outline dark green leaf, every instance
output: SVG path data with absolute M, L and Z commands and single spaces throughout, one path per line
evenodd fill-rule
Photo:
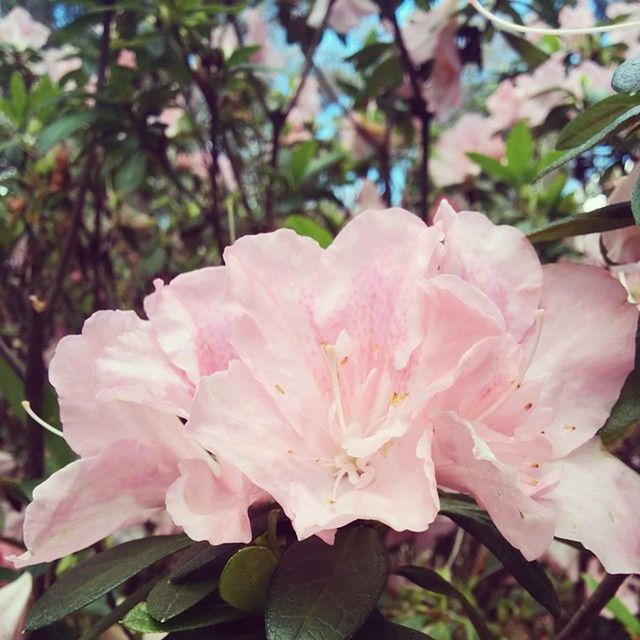
M 640 98 L 626 95 L 613 95 L 587 108 L 566 125 L 559 135 L 556 148 L 561 150 L 574 149 L 586 145 L 593 146 L 603 139 L 610 133 L 633 118 L 640 114 Z
M 398 55 L 390 55 L 376 66 L 366 81 L 365 90 L 366 96 L 373 97 L 378 95 L 401 83 L 404 73 L 404 69 Z
M 277 559 L 271 550 L 265 547 L 255 546 L 250 546 L 239 550 L 228 560 L 220 576 L 219 583 L 219 593 L 221 598 L 237 609 L 247 612 L 258 612 L 263 610 L 267 600 L 269 583 L 278 563 Z
M 375 42 L 365 46 L 361 49 L 347 58 L 346 61 L 354 64 L 358 70 L 362 70 L 378 62 L 392 50 L 394 44 L 387 42 Z
M 619 66 L 615 71 L 612 78 L 612 87 L 617 93 L 630 94 L 640 91 L 640 56 L 635 56 L 628 59 Z
M 159 622 L 148 613 L 146 603 L 142 603 L 128 613 L 126 617 L 122 620 L 122 624 L 133 631 L 144 633 L 153 633 L 172 632 L 207 627 L 237 619 L 244 614 L 225 605 L 211 603 L 207 600 L 184 613 L 163 624 Z
M 139 187 L 143 183 L 146 173 L 146 159 L 144 153 L 133 153 L 118 170 L 115 176 L 114 181 L 115 187 L 118 193 L 122 196 L 126 196 Z
M 37 142 L 37 153 L 42 156 L 50 149 L 57 144 L 69 138 L 84 125 L 96 119 L 96 112 L 87 110 L 82 112 L 68 115 L 57 120 L 47 127 L 41 132 Z
M 159 536 L 128 542 L 98 554 L 79 564 L 63 574 L 43 596 L 36 603 L 29 613 L 25 630 L 30 631 L 46 626 L 89 604 L 164 557 L 186 547 L 190 542 L 186 536 Z
M 527 169 L 531 163 L 533 158 L 533 139 L 528 127 L 523 122 L 519 122 L 512 128 L 507 137 L 506 142 L 506 155 L 509 171 L 517 178 L 519 182 L 524 182 Z
M 297 146 L 291 155 L 291 173 L 294 185 L 299 185 L 302 181 L 307 169 L 309 163 L 317 151 L 317 142 L 314 140 L 309 140 L 303 142 Z
M 482 619 L 480 615 L 466 597 L 465 595 L 434 571 L 426 568 L 411 566 L 402 566 L 394 572 L 406 578 L 415 584 L 427 590 L 455 599 L 460 603 L 469 619 L 474 626 L 481 640 L 495 640 L 493 636 Z
M 374 614 L 369 619 L 353 637 L 352 640 L 433 640 L 431 637 L 417 630 L 391 622 L 379 614 Z
M 227 65 L 230 69 L 236 67 L 246 62 L 256 53 L 262 48 L 260 45 L 253 45 L 249 46 L 246 46 L 235 49 L 229 57 L 227 61 Z
M 328 230 L 309 218 L 301 215 L 290 215 L 285 220 L 282 226 L 293 230 L 300 235 L 309 237 L 317 241 L 319 245 L 325 248 L 329 246 L 333 240 L 333 236 Z
M 26 87 L 23 79 L 19 72 L 15 71 L 11 76 L 10 81 L 10 94 L 14 113 L 16 116 L 16 120 L 19 124 L 23 124 L 27 115 L 29 100 Z
M 130 595 L 112 610 L 91 629 L 81 636 L 79 640 L 94 640 L 100 636 L 114 625 L 118 623 L 122 617 L 128 613 L 132 609 L 148 594 L 155 580 L 151 580 L 137 589 Z
M 532 70 L 549 59 L 549 55 L 541 49 L 534 45 L 523 37 L 504 31 L 501 35 L 503 36 L 514 51 L 520 55 L 520 56 L 528 66 L 530 70 Z
M 623 438 L 633 429 L 640 424 L 640 321 L 636 331 L 635 356 L 634 368 L 628 376 L 606 422 L 599 432 L 600 437 L 606 445 L 610 445 Z
M 191 580 L 173 584 L 168 578 L 164 578 L 157 583 L 147 598 L 147 611 L 157 620 L 163 623 L 176 617 L 202 601 L 208 595 L 215 591 L 218 585 L 218 574 L 214 571 L 210 577 L 197 580 Z
M 567 217 L 530 232 L 527 236 L 532 243 L 552 241 L 574 236 L 617 229 L 634 225 L 634 219 L 632 215 L 630 203 L 619 203 L 601 208 L 591 212 Z
M 527 591 L 556 617 L 560 615 L 560 607 L 556 592 L 540 563 L 527 561 L 521 553 L 510 544 L 498 530 L 485 512 L 476 505 L 464 499 L 457 499 L 451 497 L 441 499 L 441 512 L 452 520 L 475 538 L 491 551 Z
M 375 606 L 385 583 L 388 572 L 388 552 L 376 531 L 368 527 L 354 527 L 338 531 L 334 545 L 329 546 L 316 537 L 292 544 L 284 554 L 273 579 L 265 616 L 268 640 L 344 640 L 351 637 L 364 623 Z
M 204 541 L 194 544 L 180 555 L 168 577 L 171 582 L 176 583 L 183 582 L 186 578 L 203 579 L 221 571 L 228 558 L 243 546 L 233 543 L 214 546 Z
M 0 357 L 0 394 L 12 409 L 14 413 L 19 419 L 23 420 L 25 415 L 21 403 L 25 398 L 25 394 L 24 385 L 21 379 L 4 358 Z

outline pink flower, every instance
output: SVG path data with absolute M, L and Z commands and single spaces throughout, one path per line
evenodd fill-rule
M 167 137 L 175 137 L 179 130 L 179 123 L 184 114 L 184 109 L 177 107 L 168 107 L 162 110 L 156 121 L 166 126 L 165 133 Z
M 336 0 L 331 9 L 331 13 L 327 24 L 338 33 L 345 34 L 349 31 L 357 27 L 362 19 L 370 15 L 376 15 L 379 11 L 378 6 L 370 0 Z M 315 0 L 313 9 L 308 19 L 308 24 L 317 29 L 322 23 L 329 7 L 329 0 Z
M 59 48 L 51 48 L 47 49 L 42 52 L 42 60 L 33 66 L 34 72 L 39 75 L 48 75 L 54 82 L 58 82 L 67 74 L 79 69 L 82 65 L 82 61 L 77 55 L 77 50 L 67 44 Z
M 118 55 L 117 64 L 120 66 L 131 69 L 135 69 L 137 65 L 137 57 L 135 51 L 130 50 L 126 49 L 122 49 Z
M 496 127 L 492 120 L 475 113 L 466 113 L 450 128 L 440 135 L 434 147 L 434 155 L 430 164 L 432 179 L 437 186 L 444 187 L 462 183 L 468 178 L 480 174 L 480 168 L 466 156 L 467 152 L 477 152 L 499 159 L 504 154 L 504 145 L 500 137 L 495 135 Z
M 630 28 L 628 29 L 619 29 L 612 32 L 609 35 L 611 42 L 624 44 L 628 47 L 625 53 L 625 57 L 632 57 L 640 54 L 640 45 L 638 28 Z M 608 19 L 624 18 L 624 22 L 626 22 L 640 19 L 640 8 L 637 2 L 633 1 L 629 2 L 619 1 L 607 5 L 606 10 Z
M 26 49 L 40 49 L 45 45 L 49 37 L 50 31 L 46 26 L 34 20 L 28 11 L 22 7 L 16 5 L 7 15 L 0 19 L 0 45 L 8 45 L 19 51 L 23 51 Z
M 640 569 L 640 536 L 633 507 L 640 493 L 640 477 L 604 450 L 595 435 L 605 420 L 632 365 L 637 310 L 625 303 L 625 291 L 605 271 L 587 266 L 553 265 L 542 268 L 531 245 L 517 229 L 494 225 L 479 213 L 456 213 L 443 202 L 431 228 L 399 208 L 363 213 L 347 224 L 327 250 L 287 230 L 241 239 L 224 252 L 229 278 L 227 300 L 239 314 L 228 338 L 236 356 L 226 368 L 201 379 L 186 430 L 220 459 L 231 460 L 249 479 L 280 503 L 301 539 L 315 534 L 330 540 L 335 529 L 358 519 L 376 519 L 396 530 L 424 531 L 434 519 L 439 507 L 436 485 L 470 494 L 488 511 L 501 532 L 530 559 L 541 555 L 555 536 L 577 540 L 596 553 L 609 572 L 632 572 Z
M 380 150 L 385 143 L 386 133 L 384 126 L 373 119 L 357 112 L 352 112 L 349 117 L 344 118 L 341 125 L 341 136 L 343 145 L 356 161 L 365 160 L 380 151 Z
M 0 588 L 0 611 L 3 615 L 0 619 L 0 640 L 19 640 L 23 637 L 22 630 L 28 607 L 31 596 L 33 581 L 31 574 L 26 572 L 18 578 L 4 587 Z
M 407 24 L 402 30 L 403 39 L 413 61 L 417 65 L 421 65 L 431 59 L 438 57 L 440 44 L 439 40 L 441 31 L 447 28 L 456 9 L 455 3 L 450 0 L 446 0 L 430 11 L 415 10 L 409 18 Z
M 369 180 L 365 179 L 361 181 L 360 188 L 354 208 L 354 214 L 358 214 L 364 211 L 374 209 L 384 209 L 385 205 L 379 190 L 375 183 Z
M 167 510 L 173 521 L 194 539 L 213 542 L 248 541 L 251 537 L 247 509 L 256 494 L 243 477 L 223 460 L 215 460 L 186 434 L 181 420 L 188 418 L 195 389 L 200 377 L 226 367 L 234 352 L 227 339 L 234 312 L 218 304 L 226 286 L 225 268 L 208 268 L 177 277 L 167 286 L 156 280 L 156 291 L 145 299 L 145 310 L 150 320 L 141 320 L 133 311 L 99 311 L 84 324 L 82 334 L 61 339 L 50 367 L 50 379 L 58 393 L 65 438 L 81 459 L 58 471 L 34 490 L 34 501 L 27 507 L 24 538 L 28 551 L 16 561 L 17 566 L 49 561 L 84 548 L 123 527 L 146 520 Z

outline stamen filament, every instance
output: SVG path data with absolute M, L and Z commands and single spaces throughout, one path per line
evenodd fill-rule
M 64 439 L 64 435 L 63 432 L 57 429 L 45 421 L 34 412 L 30 405 L 29 401 L 25 400 L 21 402 L 21 404 L 26 413 L 37 423 L 45 429 L 50 432 Z

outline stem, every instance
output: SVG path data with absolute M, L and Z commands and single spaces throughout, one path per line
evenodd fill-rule
M 419 118 L 421 125 L 421 161 L 420 190 L 421 194 L 420 203 L 420 212 L 422 218 L 426 223 L 428 216 L 429 176 L 428 177 L 430 126 L 432 115 L 429 110 L 428 105 L 422 93 L 422 80 L 417 69 L 414 65 L 407 48 L 394 9 L 387 6 L 383 11 L 383 15 L 390 21 L 393 27 L 395 41 L 405 70 L 409 77 L 413 95 L 413 112 Z
M 1 337 L 0 340 L 0 354 L 18 376 L 21 380 L 25 378 L 25 368 L 16 355 L 9 347 Z
M 614 575 L 607 575 L 592 594 L 581 606 L 557 636 L 557 640 L 575 640 L 580 637 L 597 617 L 599 613 L 614 596 L 618 589 L 628 576 L 623 574 L 618 574 Z
M 75 201 L 71 212 L 69 228 L 63 245 L 59 264 L 47 297 L 45 311 L 48 320 L 50 320 L 62 289 L 71 260 L 72 255 L 79 230 L 87 194 L 91 184 L 91 179 L 96 167 L 96 155 L 95 151 L 96 143 L 95 138 L 89 144 L 90 149 L 87 155 L 84 169 L 81 176 Z M 103 16 L 101 40 L 97 74 L 96 93 L 100 92 L 105 85 L 108 63 L 110 39 L 110 30 L 114 12 L 108 10 Z
M 42 309 L 38 309 L 38 302 L 31 302 L 29 310 L 29 322 L 27 358 L 25 378 L 25 395 L 35 413 L 39 415 L 42 413 L 45 378 L 45 367 L 43 358 L 45 318 Z M 27 423 L 27 447 L 26 474 L 30 479 L 42 478 L 44 474 L 44 440 L 42 427 L 29 417 Z

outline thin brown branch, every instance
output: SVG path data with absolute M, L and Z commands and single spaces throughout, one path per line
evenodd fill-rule
M 614 575 L 607 575 L 598 586 L 592 594 L 581 606 L 557 636 L 557 640 L 578 640 L 598 616 L 600 612 L 615 595 L 618 589 L 628 576 L 623 574 L 618 574 Z
M 384 4 L 388 5 L 383 10 L 383 16 L 391 22 L 393 29 L 395 42 L 400 54 L 401 61 L 410 81 L 413 96 L 413 111 L 420 121 L 421 131 L 421 165 L 419 178 L 420 182 L 420 211 L 422 219 L 426 222 L 428 217 L 429 175 L 430 127 L 432 116 L 422 92 L 422 80 L 419 73 L 412 60 L 403 37 L 394 9 L 389 2 Z
M 50 320 L 62 290 L 70 264 L 78 234 L 88 190 L 91 185 L 92 178 L 96 169 L 95 138 L 89 142 L 89 150 L 86 157 L 85 164 L 79 183 L 75 201 L 74 201 L 70 217 L 69 226 L 62 248 L 59 264 L 47 297 L 45 311 L 48 320 Z M 97 75 L 96 90 L 97 94 L 104 88 L 108 66 L 111 25 L 114 13 L 113 11 L 106 11 L 103 17 Z

